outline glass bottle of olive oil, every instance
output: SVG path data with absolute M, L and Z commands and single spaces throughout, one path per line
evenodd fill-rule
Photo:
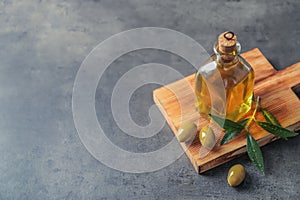
M 214 46 L 214 55 L 202 66 L 201 66 L 196 74 L 195 86 L 196 100 L 196 107 L 199 113 L 204 117 L 208 118 L 208 114 L 218 115 L 231 120 L 236 121 L 246 114 L 251 108 L 254 84 L 254 73 L 251 67 L 240 55 L 241 46 L 237 39 L 236 35 L 232 32 L 226 32 L 219 35 L 218 40 Z

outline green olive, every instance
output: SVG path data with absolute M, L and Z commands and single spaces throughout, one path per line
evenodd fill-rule
M 227 181 L 228 179 L 228 184 L 232 187 L 240 185 L 243 181 L 245 177 L 246 173 L 245 169 L 241 164 L 237 164 L 233 166 L 229 169 L 228 174 Z
M 212 149 L 214 146 L 216 142 L 215 140 L 215 136 L 213 131 L 208 124 L 207 126 L 203 127 L 200 131 L 199 135 L 199 139 L 203 147 L 207 148 L 208 149 Z
M 183 123 L 176 134 L 179 141 L 180 142 L 186 142 L 191 141 L 195 137 L 197 132 L 197 128 L 196 124 L 190 121 Z

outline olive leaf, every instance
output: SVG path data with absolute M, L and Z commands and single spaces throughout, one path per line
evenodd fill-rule
M 239 133 L 243 130 L 243 126 L 241 129 L 232 129 L 226 130 L 226 131 L 222 139 L 220 144 L 223 145 L 225 144 L 233 138 Z
M 252 101 L 255 102 L 256 102 L 257 99 L 256 99 L 254 95 L 252 95 Z M 258 95 L 257 98 L 259 97 Z
M 228 119 L 226 119 L 213 115 L 209 114 L 214 121 L 221 127 L 226 130 L 231 129 L 243 129 L 243 126 L 237 122 L 232 121 Z
M 262 113 L 266 121 L 272 124 L 279 126 L 281 126 L 281 125 L 275 117 L 274 115 L 273 115 L 268 111 L 262 108 L 260 108 L 260 110 Z
M 262 154 L 259 146 L 256 141 L 248 131 L 247 135 L 247 139 L 246 146 L 248 154 L 248 155 L 250 159 L 258 169 L 262 172 L 264 172 L 264 163 Z
M 264 122 L 256 121 L 256 122 L 260 127 L 269 132 L 275 135 L 287 140 L 288 137 L 293 137 L 298 135 L 298 133 L 294 132 L 277 125 L 272 124 L 268 122 Z
M 237 122 L 239 124 L 243 126 L 245 126 L 249 119 L 250 118 L 247 118 L 243 119 Z
M 241 124 L 241 128 L 231 128 L 227 129 L 221 141 L 221 145 L 224 145 L 225 144 L 233 138 L 244 129 L 244 127 L 246 124 L 248 120 L 249 119 L 244 119 L 237 122 L 240 126 Z
M 262 172 L 264 172 L 264 163 L 262 154 L 259 146 L 248 130 L 251 123 L 254 121 L 261 127 L 265 130 L 275 135 L 285 139 L 289 137 L 293 137 L 299 134 L 284 128 L 283 128 L 276 118 L 268 111 L 259 106 L 259 102 L 260 98 L 257 96 L 256 104 L 254 111 L 252 115 L 249 119 L 244 119 L 236 122 L 216 116 L 210 114 L 210 117 L 220 126 L 225 129 L 225 133 L 221 141 L 221 145 L 225 144 L 233 138 L 239 133 L 243 130 L 247 130 L 246 148 L 250 159 L 258 169 Z M 266 122 L 257 121 L 255 118 L 256 112 L 259 107 L 266 121 Z

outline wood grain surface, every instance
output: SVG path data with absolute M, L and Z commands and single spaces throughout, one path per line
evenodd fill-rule
M 255 96 L 261 96 L 261 105 L 275 115 L 283 127 L 288 127 L 293 130 L 298 130 L 300 126 L 300 100 L 291 88 L 300 83 L 300 62 L 280 71 L 276 71 L 264 56 L 259 49 L 256 48 L 241 55 L 253 67 L 255 74 L 255 86 L 254 90 Z M 154 90 L 153 95 L 154 100 L 167 121 L 175 135 L 182 122 L 183 123 L 189 120 L 194 121 L 198 126 L 198 131 L 208 123 L 205 119 L 201 118 L 195 109 L 194 105 L 195 101 L 194 90 L 194 74 L 185 78 L 160 88 Z M 245 133 L 242 133 L 225 145 L 220 146 L 220 141 L 224 133 L 219 127 L 213 126 L 217 139 L 215 147 L 210 152 L 201 146 L 197 136 L 191 144 L 180 143 L 185 151 L 196 171 L 201 173 L 228 161 L 241 155 L 246 152 L 246 146 Z M 265 131 L 253 123 L 249 130 L 260 146 L 267 144 L 279 138 Z M 261 113 L 258 113 L 257 119 L 262 119 Z M 250 115 L 252 111 L 248 113 Z

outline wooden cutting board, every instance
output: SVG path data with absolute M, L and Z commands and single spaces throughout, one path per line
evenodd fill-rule
M 279 121 L 283 127 L 287 127 L 292 130 L 297 131 L 300 129 L 300 101 L 295 92 L 300 90 L 300 62 L 293 65 L 283 70 L 276 71 L 264 56 L 259 49 L 256 48 L 241 55 L 253 67 L 255 74 L 255 86 L 254 90 L 255 96 L 261 96 L 261 105 L 273 114 Z M 157 89 L 153 91 L 153 97 L 155 102 L 166 119 L 175 135 L 182 122 L 183 123 L 189 120 L 194 121 L 198 126 L 198 131 L 208 123 L 205 119 L 201 118 L 195 109 L 194 84 L 194 74 L 183 79 Z M 245 153 L 246 151 L 246 140 L 245 133 L 242 133 L 225 145 L 220 146 L 220 141 L 223 135 L 223 131 L 214 127 L 216 135 L 219 139 L 213 150 L 209 151 L 205 150 L 201 145 L 197 136 L 191 144 L 180 143 L 185 151 L 196 171 L 201 173 L 224 163 Z M 277 137 L 265 131 L 253 123 L 249 130 L 260 146 L 265 145 L 277 139 Z M 263 119 L 261 113 L 258 113 L 258 119 Z M 250 110 L 249 115 L 252 114 Z

